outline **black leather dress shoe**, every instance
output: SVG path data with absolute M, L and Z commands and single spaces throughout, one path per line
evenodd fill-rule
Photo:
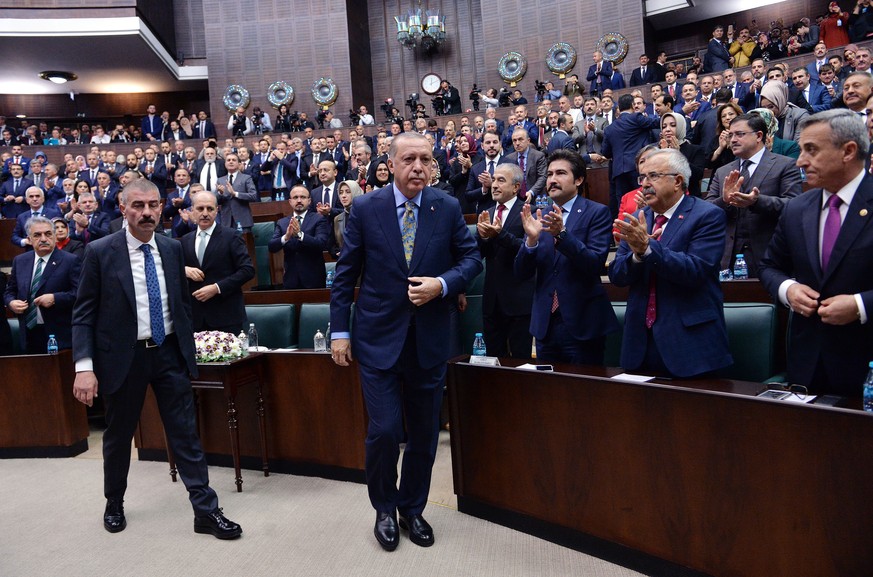
M 394 513 L 377 512 L 377 517 L 374 529 L 374 534 L 381 547 L 387 551 L 394 551 L 397 547 L 399 543 L 399 531 L 396 517 Z
M 117 499 L 109 499 L 107 502 L 103 519 L 104 528 L 111 533 L 116 533 L 122 531 L 126 528 L 126 521 L 123 508 L 123 500 Z
M 435 541 L 434 534 L 432 528 L 420 513 L 415 515 L 401 516 L 399 522 L 401 528 L 408 531 L 410 540 L 415 544 L 422 547 L 428 547 L 433 545 Z
M 226 540 L 238 538 L 242 533 L 241 527 L 224 516 L 222 509 L 218 508 L 208 514 L 195 516 L 194 525 L 194 529 L 195 533 L 210 534 L 217 538 Z

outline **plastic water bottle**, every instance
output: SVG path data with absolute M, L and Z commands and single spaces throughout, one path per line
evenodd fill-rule
M 545 211 L 549 210 L 549 197 L 544 193 L 542 193 L 536 197 L 536 208 Z
M 254 323 L 250 323 L 249 327 L 248 336 L 248 351 L 257 351 L 258 345 L 258 334 Z
M 335 271 L 331 270 L 327 272 L 326 281 L 326 288 L 330 289 L 332 288 L 335 276 Z
M 47 353 L 50 355 L 57 355 L 59 350 L 58 343 L 56 339 L 54 334 L 50 334 L 48 339 L 47 346 Z
M 733 275 L 734 280 L 748 280 L 748 267 L 743 254 L 737 254 L 736 259 L 734 264 Z
M 330 322 L 328 322 L 327 329 L 325 335 L 326 345 L 326 349 L 330 349 L 331 337 L 331 331 Z
M 320 353 L 327 352 L 325 336 L 321 332 L 319 328 L 316 332 L 313 339 L 314 343 L 314 351 L 317 353 L 322 352 Z
M 240 333 L 238 338 L 243 356 L 248 356 L 248 338 L 243 329 Z
M 869 371 L 863 387 L 863 409 L 868 412 L 873 412 L 873 360 L 869 364 Z
M 238 221 L 237 223 L 236 230 L 238 234 L 242 235 L 243 233 L 243 229 L 240 222 Z
M 484 339 L 481 333 L 476 333 L 474 338 L 473 347 L 473 356 L 486 356 L 486 347 Z

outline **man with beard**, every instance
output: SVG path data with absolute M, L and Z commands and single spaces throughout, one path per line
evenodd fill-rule
M 293 210 L 293 214 L 278 221 L 268 247 L 269 251 L 273 253 L 283 251 L 284 261 L 283 288 L 288 289 L 317 288 L 325 288 L 326 271 L 322 252 L 327 249 L 331 231 L 328 220 L 317 212 L 309 210 L 311 202 L 310 192 L 305 186 L 297 185 L 289 191 L 289 203 Z

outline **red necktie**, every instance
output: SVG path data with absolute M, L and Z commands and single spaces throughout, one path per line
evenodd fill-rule
M 502 225 L 503 221 L 503 212 L 505 209 L 505 204 L 500 204 L 497 209 L 496 220 L 500 221 Z
M 656 275 L 653 271 L 650 277 L 649 296 L 646 311 L 646 316 L 645 321 L 647 329 L 651 329 L 657 318 L 656 301 L 656 289 L 657 279 Z M 653 227 L 653 232 L 661 230 L 668 220 L 664 215 L 657 215 Z

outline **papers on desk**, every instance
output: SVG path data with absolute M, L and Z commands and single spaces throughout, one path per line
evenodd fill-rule
M 652 376 L 640 375 L 626 373 L 623 373 L 610 377 L 611 379 L 626 382 L 641 383 L 651 381 L 657 377 Z
M 802 404 L 806 404 L 810 403 L 816 399 L 817 395 L 806 395 L 802 397 L 789 391 L 774 389 L 767 389 L 756 395 L 758 397 L 790 403 Z
M 249 347 L 248 351 L 253 352 L 269 352 L 270 350 L 268 347 L 264 346 L 257 346 L 253 347 Z

